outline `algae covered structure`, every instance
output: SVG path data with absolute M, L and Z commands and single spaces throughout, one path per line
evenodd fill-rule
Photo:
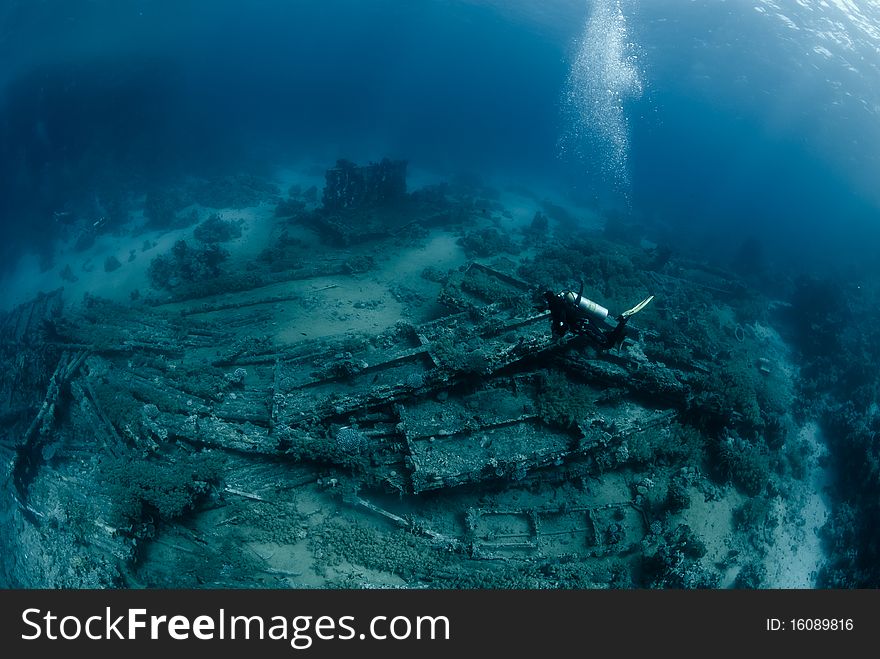
M 808 497 L 818 457 L 801 420 L 792 414 L 795 385 L 787 346 L 774 330 L 766 301 L 735 274 L 586 229 L 574 232 L 549 205 L 516 215 L 507 208 L 516 193 L 462 180 L 408 191 L 405 162 L 387 161 L 361 166 L 343 161 L 326 171 L 320 198 L 311 187 L 244 178 L 177 188 L 162 222 L 132 233 L 142 256 L 105 273 L 109 279 L 141 266 L 136 296 L 72 295 L 59 287 L 2 316 L 4 501 L 4 583 L 32 587 L 208 586 L 337 587 L 618 588 L 764 587 L 788 578 L 780 547 L 801 520 L 794 502 Z M 554 337 L 539 292 L 571 288 L 579 280 L 611 309 L 622 310 L 651 293 L 656 299 L 632 321 L 619 350 L 599 350 L 577 337 Z M 805 566 L 818 562 L 812 548 L 801 557 Z

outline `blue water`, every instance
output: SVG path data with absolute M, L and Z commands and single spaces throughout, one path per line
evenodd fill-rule
M 555 187 L 602 210 L 616 209 L 643 225 L 646 237 L 695 249 L 724 263 L 747 238 L 756 238 L 774 260 L 801 271 L 869 262 L 878 247 L 880 120 L 880 8 L 875 2 L 619 0 L 474 1 L 448 0 L 149 1 L 108 0 L 40 2 L 0 1 L 0 169 L 3 263 L 52 239 L 53 212 L 71 206 L 81 208 L 126 187 L 133 195 L 174 176 L 229 171 L 265 171 L 292 161 L 403 157 L 424 170 L 503 177 Z

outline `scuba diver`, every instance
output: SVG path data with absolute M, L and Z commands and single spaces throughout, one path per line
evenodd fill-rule
M 550 312 L 552 330 L 554 335 L 561 337 L 568 333 L 586 337 L 603 350 L 620 347 L 625 339 L 625 326 L 629 319 L 653 300 L 653 294 L 632 308 L 617 315 L 617 326 L 610 326 L 605 322 L 609 314 L 609 310 L 583 296 L 583 281 L 577 294 L 572 291 L 565 291 L 558 294 L 545 290 L 544 297 Z

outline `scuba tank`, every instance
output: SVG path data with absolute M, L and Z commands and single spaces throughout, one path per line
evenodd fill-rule
M 609 316 L 609 310 L 595 302 L 584 297 L 579 293 L 575 293 L 572 291 L 568 291 L 561 296 L 568 305 L 575 306 L 582 313 L 592 321 L 597 323 L 601 323 Z

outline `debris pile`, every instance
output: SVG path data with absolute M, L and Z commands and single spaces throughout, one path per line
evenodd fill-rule
M 346 160 L 337 161 L 336 167 L 326 170 L 326 184 L 323 194 L 323 205 L 326 210 L 335 212 L 361 210 L 366 208 L 390 205 L 402 201 L 406 194 L 406 176 L 407 162 L 400 160 L 393 161 L 386 158 L 380 162 L 362 166 Z

